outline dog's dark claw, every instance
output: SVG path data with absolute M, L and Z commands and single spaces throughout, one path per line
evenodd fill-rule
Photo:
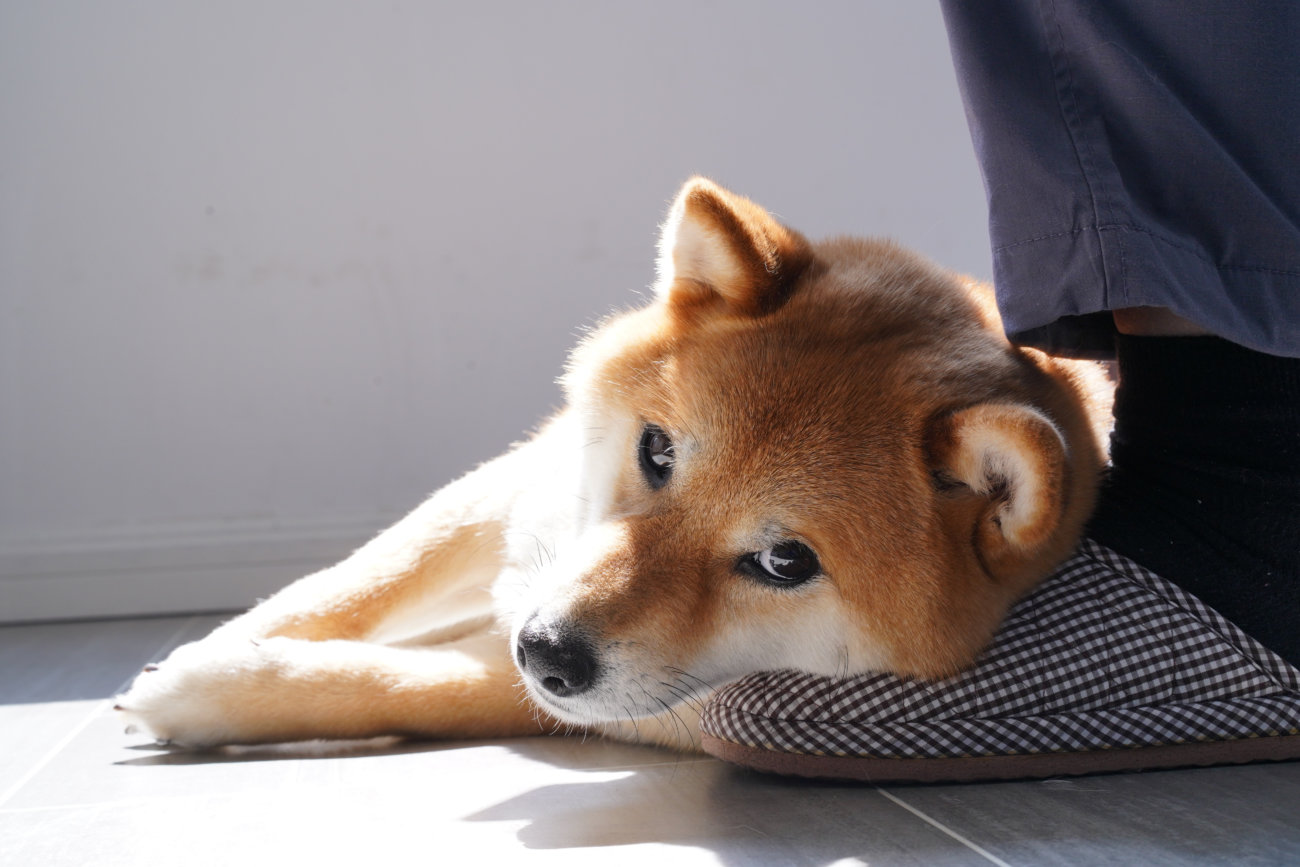
M 121 705 L 119 704 L 114 704 L 112 709 L 116 711 L 122 711 L 126 709 Z
M 158 670 L 158 665 L 150 663 L 144 666 L 142 670 L 143 673 L 148 673 L 153 672 Z

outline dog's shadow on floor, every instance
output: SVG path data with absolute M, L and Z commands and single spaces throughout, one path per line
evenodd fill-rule
M 609 745 L 611 752 L 601 757 L 602 741 L 583 745 L 592 748 L 592 764 L 579 764 L 586 755 L 570 750 L 565 767 L 590 773 L 588 777 L 541 784 L 464 817 L 463 822 L 511 823 L 521 844 L 529 849 L 546 850 L 641 846 L 681 847 L 711 851 L 721 864 L 846 864 L 898 856 L 894 841 L 901 810 L 869 785 L 798 781 L 758 774 L 703 756 L 684 756 L 646 747 L 630 748 L 644 753 L 645 763 L 614 765 L 600 761 L 630 755 L 625 745 Z M 932 834 L 908 841 L 922 864 L 938 862 L 955 852 L 969 854 L 959 843 Z M 520 744 L 519 753 L 543 762 L 553 746 L 540 742 Z
M 485 747 L 502 747 L 527 760 L 571 771 L 604 770 L 612 766 L 625 767 L 697 760 L 654 747 L 629 745 L 575 735 L 560 737 L 538 737 L 502 740 L 446 741 L 417 740 L 391 736 L 352 740 L 315 740 L 286 743 L 193 749 L 160 742 L 133 745 L 125 748 L 148 755 L 117 761 L 117 765 L 138 767 L 363 758 L 449 752 Z
M 453 749 L 464 745 L 425 741 L 411 741 L 396 737 L 381 737 L 372 739 L 327 741 L 320 740 L 275 744 L 240 746 L 225 746 L 207 749 L 191 749 L 164 743 L 151 743 L 129 746 L 127 750 L 150 753 L 142 757 L 120 760 L 114 764 L 133 767 L 193 765 L 322 759 L 358 758 L 415 754 Z

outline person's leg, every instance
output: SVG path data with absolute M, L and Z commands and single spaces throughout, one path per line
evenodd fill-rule
M 1148 323 L 1136 326 L 1138 333 L 1118 338 L 1120 377 L 1111 447 L 1112 464 L 1088 535 L 1190 591 L 1293 664 L 1300 665 L 1300 360 L 1262 354 L 1211 336 L 1150 336 L 1171 330 Z
M 1013 339 L 1053 351 L 1104 357 L 1117 339 L 1120 377 L 1111 470 L 1090 533 L 1098 540 L 1195 593 L 1290 661 L 1300 664 L 1300 358 L 1300 172 L 1300 72 L 1293 49 L 1300 41 L 1300 4 L 1249 0 L 1228 5 L 1198 0 L 1140 0 L 1103 4 L 1070 0 L 951 2 L 943 7 L 974 140 L 988 190 L 996 285 L 1007 328 Z

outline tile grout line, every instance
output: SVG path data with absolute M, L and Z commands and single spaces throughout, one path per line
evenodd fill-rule
M 21 789 L 53 760 L 57 754 L 109 706 L 113 699 L 110 697 L 98 702 L 72 730 L 38 760 L 31 769 L 0 795 L 0 810 L 4 807 Z M 161 658 L 162 654 L 172 648 L 180 638 L 198 619 L 197 615 L 189 617 L 171 636 L 166 639 L 150 657 L 150 659 Z M 131 674 L 113 691 L 114 695 L 121 693 L 134 678 L 136 674 Z
M 916 808 L 884 789 L 877 787 L 876 791 L 886 798 L 955 840 L 961 843 L 989 861 L 1001 867 L 1012 867 L 1008 863 L 989 852 L 957 832 L 920 810 Z

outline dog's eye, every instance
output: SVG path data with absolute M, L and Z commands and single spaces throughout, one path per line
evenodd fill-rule
M 764 581 L 781 586 L 792 586 L 806 582 L 817 575 L 821 568 L 817 556 L 806 544 L 793 540 L 786 540 L 763 551 L 746 555 L 737 563 L 742 572 Z
M 652 488 L 658 489 L 667 483 L 672 472 L 674 461 L 674 448 L 671 438 L 658 426 L 647 424 L 643 430 L 638 448 L 638 458 L 644 476 Z

